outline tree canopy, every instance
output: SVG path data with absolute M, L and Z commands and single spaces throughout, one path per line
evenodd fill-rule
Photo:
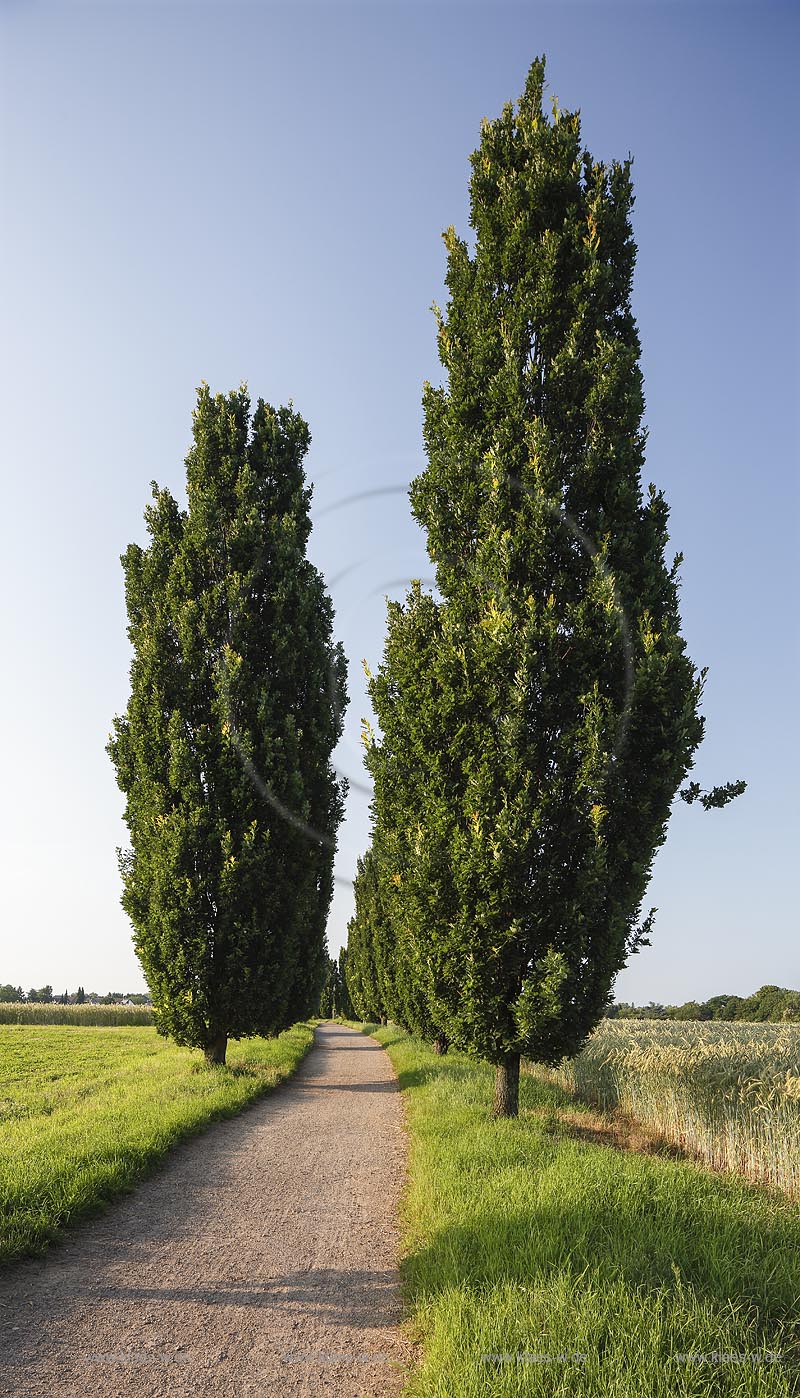
M 415 584 L 403 603 L 390 603 L 384 659 L 368 685 L 380 731 L 367 734 L 367 762 L 374 779 L 374 832 L 386 905 L 391 909 L 397 984 L 404 976 L 422 998 L 433 1031 L 498 1066 L 496 1114 L 514 1113 L 520 1053 L 549 1064 L 576 1052 L 608 1006 L 615 974 L 648 938 L 653 916 L 640 908 L 656 851 L 664 840 L 672 801 L 701 741 L 703 676 L 686 653 L 678 606 L 679 557 L 666 561 L 668 510 L 662 491 L 642 483 L 645 443 L 639 338 L 630 303 L 634 262 L 631 161 L 600 163 L 582 148 L 579 114 L 544 108 L 544 62 L 534 62 L 520 103 L 483 125 L 469 185 L 473 247 L 451 228 L 446 231 L 448 304 L 436 313 L 445 384 L 424 386 L 424 434 L 428 465 L 410 489 L 413 515 L 426 531 L 438 596 Z M 719 791 L 711 804 L 724 804 L 743 784 Z

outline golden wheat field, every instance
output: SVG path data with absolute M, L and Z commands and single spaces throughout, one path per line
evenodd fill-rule
M 675 1022 L 658 1020 L 604 1020 L 578 1055 L 553 1069 L 530 1064 L 530 1071 L 605 1109 L 620 1108 L 672 1143 L 700 1157 L 715 1168 L 735 1172 L 800 1198 L 800 1025 L 796 1023 Z

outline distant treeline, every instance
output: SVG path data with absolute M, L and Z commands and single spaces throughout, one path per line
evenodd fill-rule
M 52 985 L 29 989 L 26 993 L 21 986 L 14 987 L 10 984 L 0 984 L 0 1003 L 7 1004 L 23 1003 L 32 1004 L 84 1004 L 107 1005 L 119 1004 L 136 1005 L 152 1005 L 151 996 L 147 993 L 135 993 L 109 992 L 103 995 L 93 991 L 87 992 L 81 987 L 71 993 L 66 990 L 60 994 L 54 994 Z
M 608 1018 L 631 1019 L 699 1020 L 762 1022 L 800 1021 L 800 991 L 791 990 L 772 985 L 765 985 L 748 997 L 720 994 L 704 1002 L 690 1001 L 678 1006 L 665 1005 L 652 1002 L 642 1007 L 624 1002 L 613 1004 L 607 1012 Z
M 326 975 L 320 997 L 319 1016 L 324 1019 L 340 1017 L 352 1020 L 355 1016 L 348 989 L 346 975 L 347 949 L 343 947 L 339 950 L 338 959 L 328 956 Z

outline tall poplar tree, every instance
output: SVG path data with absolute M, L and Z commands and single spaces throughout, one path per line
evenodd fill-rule
M 187 458 L 187 510 L 153 483 L 154 502 L 145 512 L 150 541 L 146 549 L 132 543 L 122 558 L 133 660 L 129 703 L 108 745 L 126 803 L 131 849 L 120 852 L 124 907 L 133 923 L 135 947 L 152 993 L 156 1026 L 179 1043 L 202 1048 L 209 1063 L 224 1063 L 228 1038 L 275 1033 L 316 1008 L 327 965 L 325 927 L 332 894 L 336 832 L 343 813 L 345 782 L 336 777 L 330 758 L 344 724 L 346 661 L 332 637 L 333 609 L 323 579 L 306 557 L 311 492 L 302 467 L 310 439 L 307 424 L 289 407 L 274 409 L 260 400 L 253 415 L 246 388 L 216 397 L 203 385 L 194 414 L 194 442 Z
M 326 965 L 319 1001 L 318 1013 L 320 1018 L 325 1019 L 333 1018 L 335 1011 L 335 983 L 338 972 L 338 962 L 327 954 Z
M 352 1020 L 354 1016 L 354 1011 L 350 995 L 348 979 L 348 957 L 347 948 L 343 946 L 340 950 L 337 963 L 336 1000 L 336 1013 L 344 1018 Z
M 469 183 L 474 249 L 451 228 L 446 232 L 448 305 L 437 317 L 445 385 L 424 387 L 424 433 L 429 465 L 411 486 L 412 511 L 426 532 L 440 600 L 414 586 L 403 604 L 390 603 L 385 658 L 369 684 L 381 734 L 368 740 L 367 760 L 375 782 L 375 836 L 389 858 L 385 882 L 399 890 L 395 930 L 404 970 L 424 995 L 432 1022 L 451 1042 L 496 1064 L 495 1115 L 516 1115 L 520 1055 L 551 1063 L 576 1051 L 604 1013 L 615 976 L 647 937 L 653 918 L 640 910 L 656 850 L 664 840 L 671 803 L 704 733 L 699 707 L 705 672 L 694 669 L 680 632 L 677 559 L 665 562 L 668 508 L 659 489 L 642 490 L 645 438 L 638 336 L 630 302 L 634 257 L 630 161 L 599 164 L 581 147 L 579 114 L 543 109 L 544 62 L 533 63 L 520 103 L 484 124 Z M 744 787 L 742 782 L 707 795 L 703 804 L 722 804 Z
M 346 967 L 347 987 L 354 1013 L 361 1021 L 382 1021 L 386 1016 L 386 1003 L 382 976 L 386 935 L 390 935 L 383 905 L 376 852 L 373 846 L 357 864 L 357 874 L 354 883 L 355 911 L 348 924 Z
M 371 846 L 358 864 L 354 883 L 355 911 L 348 925 L 347 958 L 348 985 L 354 1010 L 362 1019 L 391 1020 L 416 1035 L 432 1043 L 439 1053 L 447 1050 L 447 1037 L 432 1017 L 424 964 L 414 956 L 414 939 L 408 927 L 409 904 L 398 872 L 402 848 L 394 837 L 384 810 L 380 827 L 374 830 Z

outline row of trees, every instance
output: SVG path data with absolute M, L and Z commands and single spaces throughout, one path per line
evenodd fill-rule
M 630 304 L 635 252 L 630 219 L 633 197 L 630 162 L 598 163 L 582 148 L 578 113 L 543 110 L 544 62 L 536 61 L 518 106 L 483 124 L 480 147 L 473 155 L 470 198 L 474 248 L 451 228 L 446 232 L 448 305 L 436 313 L 444 386 L 424 386 L 426 468 L 411 486 L 411 511 L 426 533 L 438 596 L 414 582 L 403 603 L 390 602 L 383 662 L 367 679 L 378 728 L 366 727 L 366 761 L 374 783 L 372 846 L 357 870 L 355 913 L 348 930 L 348 984 L 356 1013 L 373 1018 L 389 1017 L 442 1045 L 453 1044 L 496 1064 L 495 1115 L 515 1115 L 521 1054 L 550 1064 L 575 1053 L 609 1007 L 614 976 L 649 938 L 655 909 L 643 914 L 642 901 L 675 797 L 704 733 L 699 707 L 705 676 L 687 656 L 678 607 L 680 555 L 666 560 L 668 509 L 661 491 L 642 485 L 645 439 L 638 335 Z M 741 781 L 705 792 L 694 782 L 682 791 L 685 801 L 720 807 L 745 788 Z
M 355 1015 L 348 987 L 347 970 L 347 953 L 345 948 L 341 948 L 337 960 L 329 956 L 325 978 L 321 992 L 318 1012 L 321 1018 L 330 1019 L 340 1017 L 351 1020 Z
M 130 545 L 123 559 L 132 658 L 130 699 L 108 746 L 125 799 L 131 848 L 120 853 L 123 894 L 160 1031 L 224 1063 L 228 1037 L 274 1033 L 324 1003 L 334 1012 L 395 1019 L 439 1045 L 456 1044 L 496 1064 L 495 1114 L 516 1114 L 520 1054 L 549 1063 L 576 1052 L 609 1005 L 614 976 L 648 939 L 654 915 L 640 906 L 673 802 L 703 735 L 700 703 L 705 675 L 687 656 L 678 611 L 678 557 L 666 562 L 668 506 L 654 485 L 643 491 L 644 401 L 631 293 L 634 259 L 630 162 L 598 163 L 582 148 L 578 113 L 543 110 L 544 62 L 535 62 L 519 105 L 484 123 L 470 186 L 474 246 L 446 231 L 448 304 L 437 316 L 445 385 L 424 387 L 424 433 L 428 465 L 411 487 L 411 511 L 426 532 L 437 595 L 414 583 L 403 603 L 390 603 L 384 661 L 368 679 L 377 728 L 366 727 L 366 761 L 374 783 L 372 844 L 359 866 L 347 954 L 333 965 L 324 947 L 335 844 L 346 789 L 330 763 L 346 707 L 344 654 L 333 641 L 331 599 L 306 554 L 310 497 L 303 471 L 309 428 L 292 408 L 252 407 L 245 387 L 224 397 L 199 390 L 187 468 L 187 507 L 156 485 L 146 516 L 149 545 Z M 704 791 L 693 781 L 680 794 L 709 808 L 727 804 L 744 782 Z
M 15 987 L 9 983 L 0 986 L 0 1002 L 5 1003 L 52 1003 L 54 998 L 52 984 L 39 988 L 30 988 L 27 993 L 19 986 Z
M 665 1005 L 653 1002 L 641 1008 L 626 1002 L 615 1003 L 606 1011 L 609 1017 L 624 1019 L 660 1019 L 682 1021 L 703 1020 L 763 1022 L 800 1021 L 800 992 L 766 984 L 747 998 L 734 995 L 716 995 L 704 1002 L 690 1001 L 678 1006 Z
M 133 1004 L 148 1004 L 152 1001 L 148 994 L 138 993 L 109 992 L 103 995 L 93 992 L 86 992 L 82 986 L 75 992 L 64 991 L 62 995 L 54 995 L 52 984 L 37 989 L 31 988 L 27 993 L 20 987 L 9 984 L 0 984 L 0 1003 L 46 1003 L 79 1004 L 87 1003 L 98 1004 L 110 1004 L 126 1002 Z

